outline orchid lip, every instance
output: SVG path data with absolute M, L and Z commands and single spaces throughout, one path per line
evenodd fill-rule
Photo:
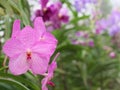
M 32 53 L 30 49 L 27 49 L 26 56 L 27 56 L 27 60 L 30 60 L 32 55 Z
M 46 12 L 47 10 L 47 8 L 43 8 L 43 12 Z
M 45 38 L 44 39 L 43 35 L 38 39 L 40 40 L 44 40 Z
M 62 18 L 63 15 L 62 14 L 58 14 L 58 17 L 61 18 Z

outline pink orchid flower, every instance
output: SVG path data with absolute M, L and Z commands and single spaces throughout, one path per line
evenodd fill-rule
M 10 59 L 9 64 L 9 68 L 12 74 L 17 75 L 23 74 L 29 70 L 30 70 L 35 74 L 42 74 L 46 72 L 51 55 L 54 53 L 57 43 L 57 41 L 54 36 L 50 33 L 47 32 L 42 19 L 42 18 L 40 17 L 36 18 L 34 24 L 34 28 L 33 28 L 29 26 L 25 26 L 21 31 L 20 28 L 20 21 L 16 19 L 13 25 L 12 35 L 10 39 L 6 41 L 6 42 L 3 47 L 3 51 Z
M 51 64 L 49 65 L 48 69 L 48 73 L 42 74 L 46 77 L 43 78 L 41 84 L 42 82 L 42 90 L 48 90 L 47 85 L 47 84 L 51 86 L 55 86 L 55 84 L 51 81 L 50 81 L 53 77 L 54 72 L 57 67 L 57 64 L 55 60 L 57 60 L 55 59 L 59 56 L 59 52 L 55 57 Z

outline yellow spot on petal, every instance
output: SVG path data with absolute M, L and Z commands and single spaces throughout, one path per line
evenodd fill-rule
M 28 61 L 29 59 L 30 61 L 32 54 L 32 53 L 30 49 L 27 49 L 26 56 Z

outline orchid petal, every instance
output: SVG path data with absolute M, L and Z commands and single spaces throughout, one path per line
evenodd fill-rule
M 59 53 L 57 53 L 54 58 L 50 65 L 49 64 L 48 71 L 49 75 L 52 79 L 53 76 L 53 73 L 57 67 L 57 62 L 56 61 L 57 57 L 61 54 Z
M 48 73 L 53 73 L 56 68 L 57 68 L 57 64 L 56 61 L 53 61 L 48 68 Z
M 52 44 L 47 43 L 43 42 L 39 41 L 41 42 L 35 43 L 37 44 L 32 47 L 32 51 L 35 53 L 39 53 L 41 55 L 45 55 L 50 57 L 54 52 L 56 47 Z
M 26 58 L 25 54 L 22 54 L 18 56 L 18 57 L 14 59 L 9 61 L 9 68 L 12 74 L 17 75 L 23 74 L 24 73 L 28 70 L 29 66 L 26 60 Z
M 20 20 L 15 20 L 13 24 L 12 35 L 12 37 L 17 37 L 20 32 Z
M 59 16 L 60 20 L 64 22 L 64 23 L 68 23 L 69 19 L 68 13 L 68 9 L 66 8 L 61 8 L 59 14 Z
M 48 59 L 47 61 L 46 57 L 40 56 L 38 54 L 34 54 L 33 53 L 32 58 L 30 62 L 30 67 L 31 71 L 35 74 L 44 74 L 46 71 L 48 67 Z
M 48 0 L 40 0 L 40 2 L 42 6 L 42 8 L 46 7 L 46 6 L 48 2 Z
M 37 17 L 34 22 L 34 27 L 40 37 L 46 32 L 46 28 L 42 18 L 41 17 Z
M 29 48 L 37 41 L 36 32 L 29 26 L 25 26 L 27 27 L 23 28 L 20 34 L 20 37 L 19 38 L 22 43 L 25 47 Z
M 43 37 L 44 38 L 44 42 L 46 42 L 52 44 L 57 45 L 57 40 L 51 33 L 47 32 L 46 32 Z
M 23 52 L 24 48 L 22 45 L 22 43 L 18 40 L 14 38 L 15 39 L 10 39 L 7 41 L 6 42 L 3 47 L 3 51 L 6 55 L 10 57 L 14 57 L 14 56 L 19 54 Z
M 44 78 L 43 78 L 41 82 L 42 84 L 42 90 L 48 90 L 47 86 L 48 78 L 46 77 Z

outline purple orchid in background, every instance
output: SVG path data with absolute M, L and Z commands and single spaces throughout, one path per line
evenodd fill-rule
M 7 40 L 3 47 L 3 51 L 10 59 L 9 64 L 9 68 L 12 74 L 17 75 L 23 74 L 24 73 L 28 70 L 30 70 L 35 74 L 42 74 L 46 72 L 47 70 L 48 64 L 51 56 L 54 52 L 57 45 L 57 41 L 53 35 L 51 33 L 47 32 L 42 19 L 41 17 L 37 17 L 34 22 L 34 28 L 33 28 L 29 26 L 25 26 L 21 31 L 20 28 L 20 21 L 16 19 L 13 25 L 12 36 L 9 40 Z
M 55 84 L 51 81 L 50 81 L 53 77 L 54 72 L 57 67 L 57 64 L 55 60 L 57 60 L 55 59 L 59 56 L 59 52 L 55 57 L 51 63 L 48 68 L 48 72 L 42 75 L 46 76 L 43 78 L 41 84 L 42 82 L 42 90 L 48 90 L 47 85 L 47 84 L 51 86 L 55 86 Z
M 84 31 L 77 31 L 74 35 L 70 35 L 69 37 L 72 44 L 77 45 L 87 46 L 94 47 L 94 40 L 90 38 L 90 34 L 88 32 Z M 74 36 L 74 37 L 73 38 L 73 36 Z
M 101 34 L 105 31 L 108 26 L 108 22 L 104 19 L 100 19 L 102 20 L 98 20 L 95 25 L 96 25 L 96 28 L 95 33 L 97 34 Z
M 112 59 L 116 57 L 116 53 L 112 51 L 112 52 L 109 53 L 109 55 Z
M 51 6 L 47 6 L 47 3 L 50 1 L 48 0 L 40 0 L 41 7 L 42 8 L 38 10 L 34 13 L 36 14 L 32 16 L 34 17 L 32 17 L 34 21 L 35 18 L 40 16 L 43 17 L 44 22 L 49 23 L 48 27 L 49 29 L 49 25 L 51 27 L 52 26 L 51 30 L 52 29 L 57 29 L 61 27 L 61 25 L 62 21 L 64 23 L 68 23 L 69 19 L 68 13 L 67 15 L 68 10 L 62 7 L 62 3 L 60 2 L 54 2 L 56 3 L 49 5 Z M 50 29 L 49 31 L 51 31 Z
M 115 10 L 116 11 L 112 11 L 110 15 L 105 19 L 100 19 L 102 20 L 97 21 L 96 26 L 97 28 L 96 29 L 97 34 L 99 32 L 97 31 L 102 32 L 104 31 L 107 30 L 110 36 L 114 36 L 115 35 L 119 32 L 120 32 L 120 12 Z
M 112 11 L 112 12 L 108 18 L 107 20 L 108 22 L 108 31 L 111 36 L 115 35 L 117 32 L 120 32 L 120 12 L 116 10 L 114 11 Z
M 91 39 L 88 43 L 88 44 L 90 47 L 94 47 L 94 41 L 92 40 Z
M 74 3 L 74 5 L 75 7 L 78 12 L 82 12 L 80 11 L 84 8 L 86 8 L 86 4 L 91 4 L 89 3 L 94 4 L 98 1 L 96 0 L 75 0 Z

